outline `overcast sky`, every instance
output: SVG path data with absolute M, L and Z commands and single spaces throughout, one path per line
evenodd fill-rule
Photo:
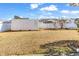
M 36 4 L 32 3 L 0 3 L 0 19 L 4 19 L 7 20 L 13 18 L 14 14 L 15 15 L 22 17 L 33 18 L 37 19 L 35 18 L 57 18 L 61 17 L 66 18 L 74 18 L 79 17 L 79 7 L 77 6 L 73 7 L 75 6 L 69 6 L 69 4 L 65 3 L 34 3 Z

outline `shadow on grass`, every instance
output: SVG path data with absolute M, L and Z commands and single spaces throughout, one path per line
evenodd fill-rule
M 73 52 L 75 51 L 71 48 L 70 47 L 69 45 L 73 44 L 71 45 L 75 47 L 75 48 L 79 48 L 79 41 L 77 40 L 60 40 L 62 41 L 58 41 L 50 43 L 49 43 L 42 45 L 40 45 L 40 48 L 43 49 L 48 49 L 44 52 L 42 53 L 46 55 L 47 56 L 51 56 L 49 55 L 56 56 L 68 55 Z

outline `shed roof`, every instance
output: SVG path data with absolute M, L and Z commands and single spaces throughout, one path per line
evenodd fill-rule
M 3 21 L 5 20 L 0 20 L 0 23 L 10 23 L 11 21 L 12 20 Z

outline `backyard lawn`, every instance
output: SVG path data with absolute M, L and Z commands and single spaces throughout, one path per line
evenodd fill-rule
M 55 41 L 64 40 L 79 40 L 79 32 L 76 30 L 41 30 L 39 31 L 25 31 L 11 32 L 1 32 L 0 35 L 0 55 L 25 55 L 34 54 L 37 50 L 39 53 L 40 49 L 39 47 L 41 47 L 39 46 L 46 43 L 50 43 Z

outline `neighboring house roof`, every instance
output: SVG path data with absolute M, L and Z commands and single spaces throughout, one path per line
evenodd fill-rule
M 30 19 L 28 18 L 23 18 L 18 16 L 14 16 L 14 19 Z

